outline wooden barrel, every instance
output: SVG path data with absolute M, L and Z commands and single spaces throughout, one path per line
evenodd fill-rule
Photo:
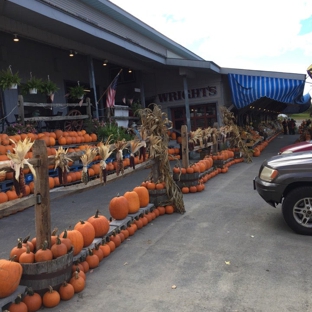
M 191 186 L 195 186 L 199 184 L 199 173 L 197 172 L 195 173 L 187 174 L 182 174 L 180 175 L 175 173 L 173 174 L 173 178 L 177 185 L 181 188 L 184 186 L 190 187 Z
M 161 189 L 159 190 L 149 190 L 150 203 L 153 203 L 155 206 L 156 207 L 168 201 L 168 198 L 166 189 Z
M 72 273 L 73 255 L 73 250 L 65 255 L 49 261 L 33 263 L 29 264 L 21 264 L 23 268 L 23 273 L 21 278 L 20 285 L 31 287 L 36 292 L 42 295 L 48 290 L 49 286 L 51 286 L 58 291 L 59 286 L 66 280 L 67 282 L 71 277 Z

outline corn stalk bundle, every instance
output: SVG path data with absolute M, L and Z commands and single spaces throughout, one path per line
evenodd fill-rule
M 101 158 L 100 165 L 100 181 L 105 184 L 107 181 L 107 172 L 106 165 L 107 167 L 106 161 L 109 157 L 113 151 L 112 149 L 111 151 L 110 138 L 112 136 L 110 136 L 105 143 L 101 142 L 99 143 L 98 148 L 98 152 Z
M 36 179 L 36 173 L 32 165 L 28 161 L 25 157 L 28 152 L 31 148 L 34 142 L 31 142 L 30 138 L 26 138 L 22 141 L 16 142 L 10 139 L 10 140 L 15 146 L 13 149 L 14 153 L 8 153 L 7 156 L 11 162 L 11 166 L 14 172 L 13 182 L 17 196 L 26 195 L 25 182 L 24 174 L 23 169 L 26 164 Z
M 142 147 L 146 147 L 146 142 L 144 141 L 142 141 L 137 138 L 134 138 L 136 139 L 130 141 L 130 168 L 131 166 L 134 170 L 135 168 L 135 164 L 134 157 L 135 153 L 137 153 L 140 149 Z M 145 159 L 145 154 L 143 157 L 143 162 Z
M 232 134 L 230 139 L 231 143 L 231 146 L 236 146 L 239 148 L 240 152 L 242 152 L 243 156 L 247 162 L 251 162 L 252 161 L 252 157 L 251 156 L 250 151 L 243 141 L 241 137 L 239 129 L 235 122 L 235 118 L 234 114 L 230 112 L 227 108 L 223 107 L 220 108 L 222 114 L 223 122 L 225 126 L 229 126 L 231 128 L 231 132 Z
M 93 160 L 97 154 L 98 152 L 97 148 L 94 148 L 88 147 L 85 152 L 80 158 L 81 161 L 83 165 L 81 180 L 83 183 L 87 184 L 89 180 L 88 167 L 88 166 Z
M 67 157 L 68 148 L 66 151 L 62 146 L 56 151 L 55 160 L 55 168 L 53 169 L 57 169 L 58 173 L 59 181 L 62 186 L 62 184 L 66 185 L 67 183 L 67 175 L 69 171 L 69 168 L 68 163 L 73 161 L 73 160 Z
M 168 145 L 169 141 L 168 130 L 172 128 L 172 122 L 167 117 L 166 113 L 162 112 L 160 107 L 153 103 L 153 109 L 147 108 L 140 110 L 140 114 L 142 127 L 141 130 L 146 132 L 147 136 L 147 147 L 149 151 L 149 156 L 155 160 L 154 170 L 156 166 L 157 166 L 155 176 L 153 176 L 153 169 L 150 175 L 150 180 L 155 181 L 161 180 L 165 182 L 168 199 L 168 203 L 172 204 L 177 212 L 184 213 L 185 209 L 183 199 L 183 195 L 181 190 L 173 179 L 171 172 L 171 169 L 168 157 Z
M 198 128 L 198 129 L 194 131 L 190 131 L 189 134 L 189 140 L 188 146 L 190 151 L 194 150 L 195 145 L 196 146 L 200 146 L 202 148 L 204 147 L 203 140 L 203 133 L 201 128 Z
M 115 143 L 116 155 L 116 163 L 117 161 L 116 168 L 116 174 L 118 177 L 120 173 L 123 174 L 124 172 L 123 155 L 123 150 L 127 145 L 128 144 L 126 140 L 124 139 L 120 141 L 118 141 Z
M 139 156 L 140 154 L 139 158 L 141 159 L 142 157 L 143 163 L 146 159 L 146 145 L 147 137 L 147 133 L 145 129 L 141 127 L 139 130 L 140 138 L 140 139 L 142 143 L 142 145 L 139 150 L 140 151 Z

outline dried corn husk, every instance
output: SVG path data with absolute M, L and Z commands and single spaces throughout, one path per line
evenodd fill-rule
M 110 136 L 105 143 L 101 142 L 99 143 L 98 148 L 98 152 L 101 158 L 100 165 L 101 170 L 100 171 L 100 181 L 105 184 L 107 179 L 106 161 L 114 150 L 113 148 L 111 151 L 110 138 L 112 136 Z
M 124 138 L 123 140 L 119 141 L 118 140 L 115 144 L 116 154 L 116 159 L 117 163 L 116 168 L 116 173 L 117 177 L 120 173 L 122 174 L 124 173 L 123 156 L 123 150 L 127 145 L 128 144 L 127 141 L 126 142 Z
M 83 165 L 81 180 L 83 183 L 87 184 L 89 180 L 88 167 L 88 166 L 94 159 L 98 152 L 98 150 L 99 149 L 95 148 L 88 147 L 85 152 L 80 158 Z
M 65 150 L 62 146 L 56 151 L 55 160 L 55 169 L 57 169 L 58 173 L 59 180 L 61 185 L 64 184 L 66 185 L 67 183 L 67 173 L 69 172 L 69 168 L 68 163 L 74 161 L 66 156 L 68 149 Z
M 27 165 L 31 171 L 35 179 L 36 177 L 36 173 L 33 167 L 34 166 L 27 161 L 29 160 L 24 158 L 28 152 L 31 148 L 34 143 L 35 142 L 31 142 L 30 138 L 24 138 L 26 139 L 16 142 L 10 139 L 10 141 L 14 143 L 15 147 L 13 149 L 14 153 L 8 153 L 7 155 L 8 157 L 11 161 L 11 166 L 15 173 L 14 175 L 14 179 L 13 180 L 16 192 L 18 196 L 22 193 L 24 196 L 26 193 L 25 186 L 25 182 L 23 170 L 24 166 Z

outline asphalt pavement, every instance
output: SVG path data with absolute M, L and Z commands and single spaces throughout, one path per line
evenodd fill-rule
M 63 301 L 56 307 L 48 311 L 110 311 L 161 312 L 166 311 L 193 312 L 206 311 L 273 312 L 290 311 L 295 312 L 312 311 L 310 252 L 312 237 L 298 235 L 291 231 L 283 220 L 280 207 L 275 209 L 265 203 L 253 188 L 253 179 L 257 174 L 261 164 L 265 159 L 277 154 L 280 147 L 293 143 L 299 136 L 278 135 L 258 157 L 254 157 L 252 163 L 241 163 L 231 166 L 227 173 L 218 175 L 205 184 L 205 190 L 200 193 L 188 194 L 184 196 L 186 213 L 160 216 L 132 236 L 100 263 L 100 266 L 87 274 L 86 289 L 69 301 Z M 93 215 L 97 209 L 108 217 L 108 204 L 111 198 L 132 189 L 148 177 L 150 169 L 142 169 L 115 182 L 51 200 L 51 212 L 52 228 L 57 227 L 61 230 Z M 34 208 L 32 207 L 0 220 L 0 258 L 8 258 L 9 251 L 17 243 L 17 237 L 35 236 Z

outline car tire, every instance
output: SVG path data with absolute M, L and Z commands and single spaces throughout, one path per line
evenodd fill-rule
M 284 198 L 282 206 L 282 210 L 283 216 L 285 221 L 291 229 L 295 232 L 299 234 L 306 235 L 312 235 L 312 187 L 300 187 L 293 190 Z

